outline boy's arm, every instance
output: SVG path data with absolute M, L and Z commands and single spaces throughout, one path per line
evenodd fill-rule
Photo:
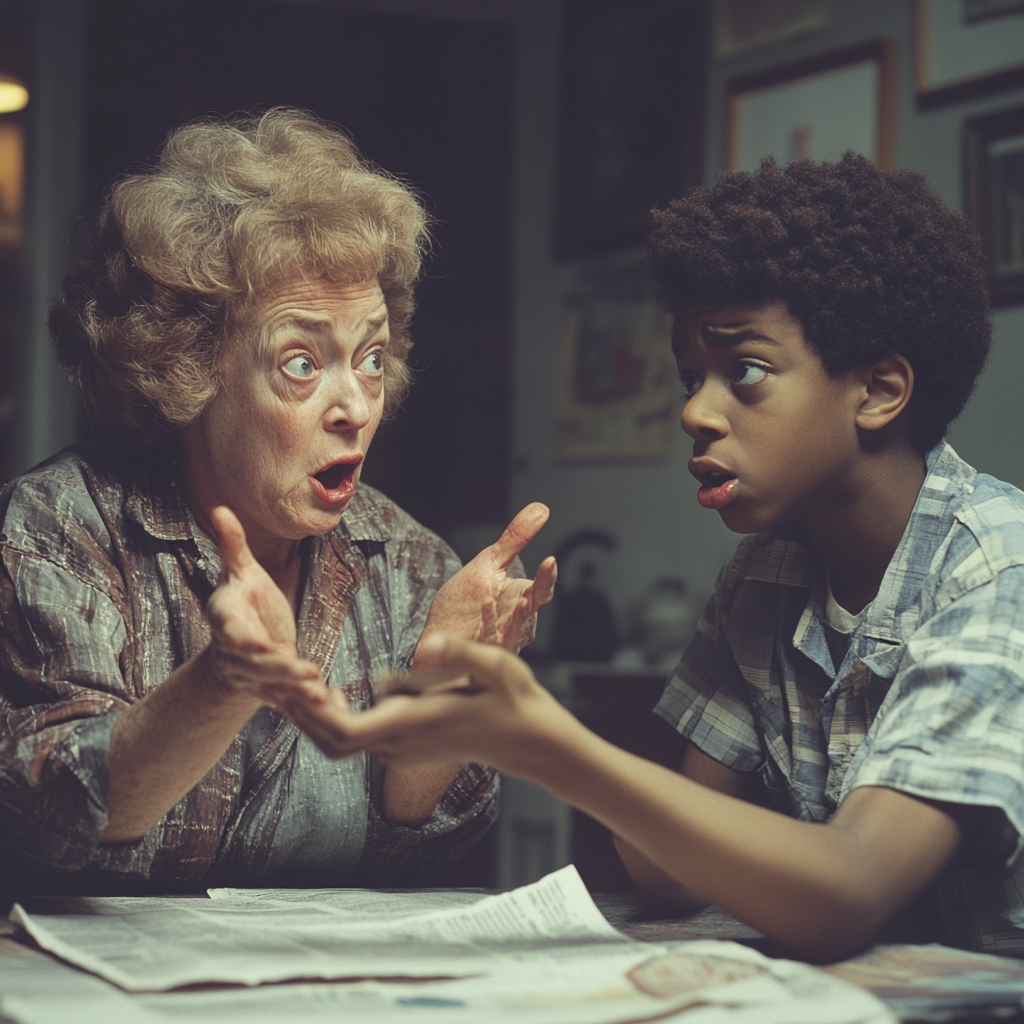
M 700 785 L 687 778 L 631 755 L 588 733 L 566 730 L 564 736 L 547 741 L 545 754 L 529 776 L 556 795 L 594 817 L 642 851 L 648 860 L 694 891 L 808 959 L 830 962 L 851 954 L 869 942 L 878 929 L 921 891 L 951 859 L 961 840 L 960 825 L 945 809 L 884 787 L 865 787 L 853 790 L 829 825 L 802 822 Z
M 666 901 L 688 909 L 695 909 L 707 905 L 708 901 L 684 885 L 625 839 L 615 833 L 613 839 L 616 850 L 634 883 L 643 894 L 653 899 Z M 717 762 L 691 743 L 687 746 L 679 772 L 699 784 L 734 797 L 741 797 L 745 788 L 743 775 Z
M 536 682 L 525 663 L 501 649 L 448 638 L 424 651 L 423 665 L 472 677 L 471 686 L 389 699 L 366 713 L 353 716 L 334 690 L 299 701 L 294 690 L 284 700 L 288 712 L 328 756 L 342 757 L 370 749 L 387 761 L 424 761 L 442 755 L 484 762 L 534 782 L 603 823 L 679 883 L 810 960 L 833 961 L 862 948 L 878 929 L 921 891 L 951 859 L 961 842 L 961 829 L 953 814 L 939 806 L 881 786 L 854 789 L 829 824 L 802 822 L 742 800 L 619 749 L 589 731 Z

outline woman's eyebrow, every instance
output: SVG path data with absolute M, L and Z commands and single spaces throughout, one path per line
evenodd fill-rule
M 297 328 L 311 334 L 322 334 L 332 326 L 333 322 L 332 317 L 306 313 L 295 313 L 285 317 L 271 327 L 272 333 L 285 329 Z M 386 309 L 367 320 L 359 343 L 361 344 L 374 336 L 388 321 L 388 313 Z

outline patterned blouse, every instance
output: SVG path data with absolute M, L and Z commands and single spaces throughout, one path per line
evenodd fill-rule
M 453 860 L 477 840 L 495 818 L 497 782 L 493 770 L 464 765 L 428 821 L 416 829 L 389 824 L 379 814 L 383 770 L 371 755 L 330 762 L 285 716 L 264 707 L 244 727 L 211 771 L 141 839 L 125 845 L 99 846 L 106 823 L 108 745 L 118 713 L 150 692 L 211 640 L 204 607 L 217 583 L 220 563 L 215 545 L 197 526 L 181 494 L 174 454 L 133 465 L 94 449 L 70 448 L 5 487 L 0 499 L 0 873 L 17 885 L 89 892 L 194 889 L 213 884 L 377 885 L 404 864 L 427 867 Z M 373 705 L 372 676 L 410 662 L 434 594 L 459 565 L 445 544 L 373 488 L 362 485 L 334 532 L 304 540 L 307 569 L 298 619 L 298 653 L 320 665 L 329 685 L 343 688 L 355 712 Z

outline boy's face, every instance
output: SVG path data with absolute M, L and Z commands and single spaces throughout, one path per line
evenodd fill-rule
M 690 472 L 702 483 L 697 498 L 703 506 L 718 511 L 727 527 L 738 533 L 760 532 L 797 519 L 806 523 L 848 507 L 856 497 L 859 448 L 855 416 L 863 391 L 863 379 L 852 372 L 833 379 L 805 337 L 803 327 L 781 301 L 755 305 L 729 305 L 686 308 L 677 311 L 673 333 L 673 348 L 686 396 L 680 426 L 694 441 Z

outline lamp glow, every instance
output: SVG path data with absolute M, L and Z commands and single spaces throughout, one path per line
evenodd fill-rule
M 0 113 L 7 113 L 21 110 L 28 104 L 29 94 L 26 88 L 18 79 L 11 76 L 0 74 Z

